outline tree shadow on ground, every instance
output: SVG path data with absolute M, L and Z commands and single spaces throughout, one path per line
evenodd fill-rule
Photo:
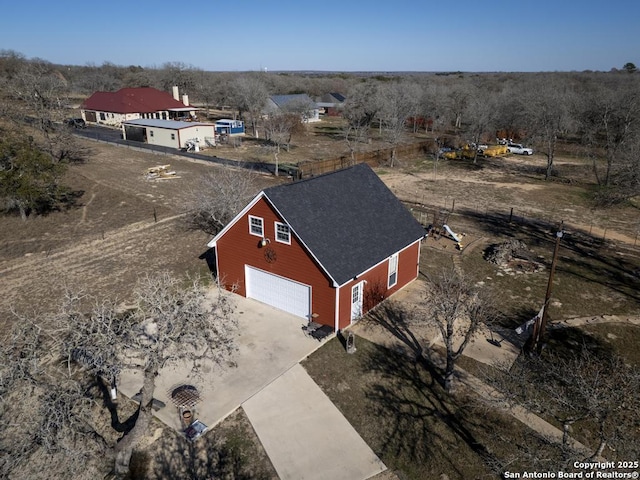
M 56 210 L 69 210 L 73 208 L 84 206 L 79 203 L 80 198 L 85 194 L 85 190 L 66 190 L 59 195 L 58 201 L 61 206 Z
M 466 414 L 463 405 L 459 404 L 457 397 L 446 393 L 437 377 L 432 374 L 436 369 L 430 361 L 423 356 L 411 358 L 403 351 L 395 351 L 377 347 L 366 359 L 365 370 L 373 373 L 379 380 L 369 385 L 365 392 L 365 396 L 372 406 L 373 414 L 383 429 L 381 451 L 383 457 L 393 456 L 403 469 L 412 473 L 411 477 L 422 478 L 425 473 L 443 472 L 461 478 L 474 478 L 495 469 L 500 463 L 476 436 L 477 429 L 491 429 L 477 416 Z M 412 336 L 404 331 L 403 335 Z
M 560 358 L 569 359 L 578 355 L 582 349 L 586 349 L 603 360 L 612 359 L 616 354 L 612 345 L 605 342 L 601 339 L 577 327 L 556 326 L 555 328 L 550 328 L 547 337 L 547 348 L 553 350 L 556 355 Z
M 90 386 L 97 389 L 102 397 L 103 405 L 109 412 L 111 420 L 111 427 L 117 432 L 125 435 L 131 431 L 136 424 L 139 414 L 139 408 L 136 408 L 135 412 L 122 422 L 120 419 L 118 408 L 118 404 L 112 400 L 109 389 L 105 383 L 100 378 L 96 378 L 95 382 Z
M 326 137 L 338 141 L 344 140 L 344 128 L 337 126 L 315 126 L 315 136 Z
M 605 240 L 599 239 L 580 231 L 567 231 L 560 241 L 559 259 L 556 270 L 556 275 L 566 275 L 578 281 L 594 282 L 640 304 L 640 260 L 634 255 L 618 255 L 619 248 L 615 248 Z M 458 212 L 473 221 L 482 230 L 486 231 L 491 237 L 523 239 L 528 245 L 547 252 L 545 266 L 549 271 L 552 254 L 559 225 L 536 219 L 526 218 L 508 213 L 480 213 L 466 208 Z
M 172 431 L 164 435 L 158 442 L 154 449 L 154 457 L 147 460 L 148 464 L 145 469 L 145 475 L 139 478 L 152 479 L 181 478 L 219 478 L 241 480 L 267 480 L 273 478 L 274 472 L 270 470 L 271 465 L 265 465 L 262 460 L 256 461 L 256 456 L 252 449 L 251 441 L 246 438 L 245 428 L 241 428 L 232 434 L 215 431 L 209 432 L 195 441 L 189 441 L 179 433 Z
M 214 248 L 209 248 L 198 257 L 198 258 L 205 261 L 210 272 L 215 279 L 217 276 L 217 269 L 216 252 Z

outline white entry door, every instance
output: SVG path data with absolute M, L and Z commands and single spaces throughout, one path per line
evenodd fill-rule
M 249 266 L 245 266 L 246 297 L 254 299 L 308 320 L 310 317 L 311 293 L 311 287 L 292 280 L 257 269 Z
M 363 310 L 363 288 L 364 282 L 360 282 L 355 285 L 352 288 L 351 313 L 351 321 L 355 320 L 362 316 Z

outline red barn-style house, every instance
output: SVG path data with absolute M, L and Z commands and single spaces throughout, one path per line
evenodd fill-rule
M 234 288 L 241 295 L 252 298 L 310 321 L 329 326 L 337 331 L 346 327 L 382 300 L 416 279 L 419 271 L 420 243 L 427 232 L 367 164 L 358 165 L 309 179 L 264 189 L 207 245 L 215 249 L 217 275 L 219 282 L 229 289 Z

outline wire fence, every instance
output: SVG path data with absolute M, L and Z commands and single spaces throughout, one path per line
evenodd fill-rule
M 640 223 L 634 228 L 623 227 L 612 220 L 604 221 L 593 217 L 588 224 L 571 218 L 563 220 L 559 219 L 559 215 L 553 212 L 545 213 L 514 206 L 500 210 L 476 203 L 472 204 L 445 198 L 442 205 L 430 205 L 398 195 L 402 202 L 409 208 L 413 215 L 423 226 L 427 227 L 433 223 L 436 218 L 442 219 L 459 217 L 459 221 L 480 222 L 497 233 L 520 226 L 535 230 L 541 233 L 554 233 L 561 228 L 586 243 L 596 247 L 602 246 L 606 243 L 622 244 L 640 253 Z

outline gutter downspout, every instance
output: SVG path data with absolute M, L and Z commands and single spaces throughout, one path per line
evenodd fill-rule
M 336 334 L 339 330 L 339 301 L 340 287 L 336 285 L 335 292 L 335 312 L 334 327 L 334 331 Z

